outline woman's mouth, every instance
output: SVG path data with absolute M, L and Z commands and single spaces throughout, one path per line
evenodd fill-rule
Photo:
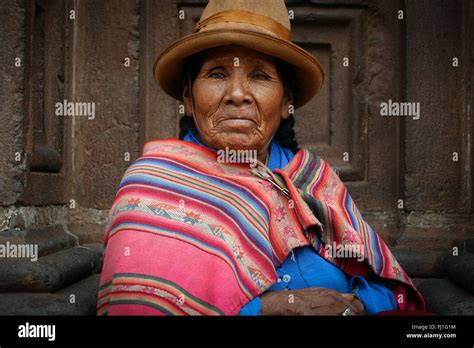
M 217 124 L 221 126 L 236 128 L 238 127 L 245 128 L 253 127 L 257 126 L 257 122 L 256 122 L 255 118 L 245 115 L 231 115 L 227 114 L 218 121 Z
M 245 127 L 243 128 L 249 127 L 253 127 L 257 124 L 254 120 L 241 118 L 229 118 L 221 120 L 220 123 L 221 126 L 232 127 Z

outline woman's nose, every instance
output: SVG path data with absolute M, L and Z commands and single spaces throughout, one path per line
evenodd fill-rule
M 228 81 L 226 88 L 225 103 L 228 104 L 233 104 L 237 106 L 251 104 L 253 101 L 252 97 L 249 91 L 248 81 L 244 78 L 237 76 L 232 76 Z

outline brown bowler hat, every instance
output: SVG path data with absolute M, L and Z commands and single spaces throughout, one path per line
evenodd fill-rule
M 240 45 L 280 59 L 292 64 L 295 68 L 298 93 L 294 101 L 295 109 L 307 103 L 319 90 L 324 80 L 324 74 L 320 64 L 311 54 L 297 45 L 291 42 L 291 28 L 287 10 L 284 0 L 209 0 L 193 33 L 178 40 L 165 49 L 157 59 L 154 66 L 154 75 L 163 90 L 175 99 L 182 100 L 182 92 L 181 77 L 183 73 L 185 58 L 206 49 L 228 45 Z

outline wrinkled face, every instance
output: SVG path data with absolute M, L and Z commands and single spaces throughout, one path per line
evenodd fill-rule
M 291 96 L 285 95 L 283 82 L 273 58 L 261 53 L 239 46 L 224 46 L 207 51 L 201 68 L 192 86 L 194 105 L 194 120 L 197 126 L 199 139 L 207 145 L 217 149 L 246 149 L 257 150 L 259 159 L 265 158 L 269 144 L 279 125 L 281 120 L 289 117 L 289 107 L 292 102 Z M 193 116 L 191 100 L 187 84 L 183 92 L 183 99 L 187 116 Z

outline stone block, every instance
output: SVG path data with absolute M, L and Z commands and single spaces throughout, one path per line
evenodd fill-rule
M 3 47 L 0 51 L 0 79 L 1 83 L 0 92 L 0 113 L 1 117 L 0 136 L 0 147 L 1 151 L 0 162 L 0 206 L 7 206 L 15 203 L 24 190 L 24 182 L 26 157 L 24 151 L 25 140 L 23 130 L 25 126 L 24 110 L 24 86 L 25 42 L 24 32 L 25 22 L 25 2 L 19 1 L 9 1 L 1 3 L 0 10 L 0 47 Z M 21 63 L 19 67 L 14 63 Z
M 74 128 L 74 137 L 75 149 L 74 160 L 75 198 L 80 206 L 98 209 L 110 209 L 118 185 L 126 169 L 131 164 L 124 157 L 127 152 L 132 160 L 138 156 L 139 150 L 138 138 L 139 126 L 139 46 L 140 3 L 133 1 L 114 1 L 110 2 L 90 1 L 81 1 L 76 8 L 81 15 L 76 18 L 74 31 L 78 38 L 74 57 L 76 78 L 82 82 L 75 87 L 75 98 L 84 102 L 95 103 L 95 119 L 77 118 Z M 124 58 L 130 58 L 130 67 L 124 67 Z
M 60 289 L 92 274 L 99 270 L 101 255 L 92 249 L 81 247 L 77 247 L 58 252 L 44 257 L 39 258 L 36 262 L 25 260 L 7 259 L 0 263 L 0 273 L 2 277 L 0 284 L 0 292 L 50 292 Z
M 96 315 L 96 309 L 98 297 L 98 291 L 100 278 L 100 274 L 94 274 L 90 276 L 59 291 L 55 293 L 56 295 L 63 296 L 69 299 L 69 303 L 71 303 L 72 295 L 74 295 L 74 309 L 73 313 L 76 315 Z
M 466 240 L 464 246 L 465 244 L 465 250 L 470 253 L 473 253 L 474 255 L 474 238 L 469 238 L 471 239 Z
M 445 254 L 445 251 L 440 251 L 422 252 L 415 250 L 393 250 L 393 253 L 399 262 L 406 271 L 410 277 L 441 277 L 443 273 L 441 262 L 442 258 Z
M 49 293 L 0 293 L 0 312 L 3 315 L 72 315 L 74 312 L 74 306 L 70 305 L 68 299 L 64 296 L 60 297 Z
M 463 188 L 464 176 L 463 172 L 465 164 L 462 154 L 464 150 L 463 140 L 470 126 L 465 123 L 468 118 L 463 98 L 470 98 L 464 94 L 462 70 L 453 67 L 451 59 L 446 59 L 446 52 L 456 52 L 461 56 L 464 44 L 469 51 L 463 38 L 463 1 L 407 1 L 405 10 L 406 46 L 406 101 L 420 103 L 420 115 L 418 120 L 404 119 L 404 144 L 406 156 L 405 191 L 405 209 L 410 210 L 424 210 L 462 212 L 466 210 L 467 200 L 469 196 Z M 453 161 L 453 152 L 461 153 L 459 161 Z
M 460 252 L 457 256 L 450 254 L 446 256 L 443 260 L 442 265 L 446 275 L 449 279 L 466 290 L 474 294 L 474 254 L 469 253 L 465 252 Z
M 79 244 L 98 243 L 103 243 L 104 239 L 105 231 L 106 227 L 104 224 L 86 223 L 77 224 L 73 223 L 74 224 L 68 224 L 67 227 L 68 231 L 73 234 L 79 238 Z
M 474 315 L 474 296 L 468 292 L 457 286 L 447 279 L 428 279 L 421 283 L 418 288 L 425 300 L 427 306 L 427 310 L 433 313 L 443 315 Z
M 3 315 L 29 315 L 33 316 L 54 315 L 95 315 L 96 311 L 97 298 L 99 279 L 99 275 L 95 274 L 91 276 L 81 280 L 64 289 L 55 293 L 0 293 L 0 313 Z
M 102 269 L 103 260 L 104 246 L 102 243 L 92 243 L 90 244 L 85 244 L 81 246 L 87 248 L 88 248 L 96 252 L 99 257 L 99 259 L 96 265 L 95 272 L 100 273 Z
M 24 230 L 11 229 L 0 232 L 0 244 L 4 244 L 8 241 L 15 244 L 24 244 L 37 245 L 39 257 L 45 256 L 63 249 L 73 247 L 77 243 L 75 237 L 66 233 L 61 225 L 52 225 L 47 227 L 35 228 L 28 228 Z

